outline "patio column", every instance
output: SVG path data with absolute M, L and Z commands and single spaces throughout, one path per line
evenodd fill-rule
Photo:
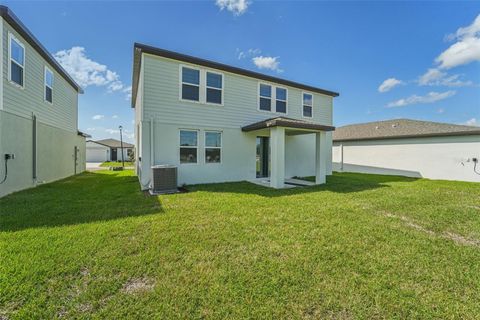
M 270 186 L 273 188 L 283 188 L 285 179 L 285 128 L 281 127 L 273 127 L 270 131 L 271 155 L 271 167 Z
M 315 166 L 315 184 L 322 184 L 326 183 L 327 157 L 326 159 L 328 153 L 327 150 L 326 132 L 322 131 L 315 133 L 316 137 L 315 138 L 315 153 L 316 157 Z

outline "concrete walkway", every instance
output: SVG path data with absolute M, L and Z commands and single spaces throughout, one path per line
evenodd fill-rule
M 102 168 L 100 165 L 103 163 L 101 162 L 87 162 L 86 165 L 86 170 L 89 171 L 103 170 L 107 168 Z

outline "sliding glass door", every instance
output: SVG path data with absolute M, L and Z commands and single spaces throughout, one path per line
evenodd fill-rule
M 256 140 L 256 177 L 259 178 L 270 177 L 270 156 L 269 137 L 257 137 Z

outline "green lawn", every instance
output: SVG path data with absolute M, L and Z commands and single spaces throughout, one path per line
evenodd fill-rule
M 152 197 L 144 195 L 131 171 L 116 172 L 101 171 L 85 174 L 8 196 L 0 200 L 0 319 L 61 318 L 106 319 L 137 318 L 284 319 L 341 319 L 416 318 L 457 319 L 479 318 L 480 311 L 480 184 L 422 180 L 399 177 L 352 174 L 336 174 L 323 186 L 282 190 L 273 190 L 245 182 L 192 186 L 189 193 Z
M 122 162 L 120 161 L 107 161 L 109 162 L 104 162 L 99 166 L 104 167 L 120 167 L 122 166 Z M 134 163 L 129 161 L 125 161 L 124 164 L 125 167 L 133 167 L 134 165 Z

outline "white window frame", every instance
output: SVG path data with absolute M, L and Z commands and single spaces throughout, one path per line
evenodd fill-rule
M 288 113 L 288 90 L 286 87 L 276 86 L 275 87 L 275 113 L 287 115 Z M 280 89 L 284 89 L 286 92 L 285 100 L 278 99 L 276 96 L 276 92 L 277 88 Z M 277 100 L 280 101 L 285 102 L 285 113 L 277 111 L 276 104 Z
M 224 106 L 224 102 L 225 94 L 224 96 L 225 88 L 225 74 L 211 69 L 201 68 L 192 65 L 180 64 L 179 67 L 179 101 L 189 103 L 193 103 L 206 105 L 213 106 Z M 187 68 L 199 71 L 199 86 L 198 84 L 199 92 L 199 101 L 193 100 L 183 99 L 182 94 L 183 84 L 195 86 L 198 85 L 183 82 L 182 73 L 183 68 Z M 208 87 L 207 84 L 207 72 L 215 74 L 221 75 L 222 79 L 222 88 Z M 221 90 L 221 95 L 222 103 L 220 104 L 209 102 L 206 101 L 207 97 L 207 88 L 209 88 L 217 90 Z
M 274 112 L 272 110 L 273 106 L 274 108 L 273 104 L 275 92 L 275 87 L 271 84 L 263 82 L 258 82 L 258 84 L 257 91 L 258 89 L 257 96 L 257 107 L 258 111 L 263 112 L 270 113 Z M 260 89 L 261 85 L 266 85 L 271 87 L 271 96 L 269 97 L 270 101 L 270 110 L 264 110 L 260 108 L 260 98 L 269 98 L 265 96 L 261 96 L 261 91 Z
M 44 72 L 44 100 L 46 103 L 53 104 L 53 94 L 54 90 L 53 88 L 55 80 L 54 74 L 53 71 L 46 66 L 45 65 Z M 49 86 L 47 83 L 47 72 L 50 72 L 52 75 L 52 86 Z M 51 89 L 52 93 L 52 101 L 48 101 L 47 98 L 47 91 L 46 89 L 47 87 Z
M 205 104 L 213 105 L 218 106 L 223 106 L 224 104 L 224 74 L 222 73 L 210 70 L 206 69 L 208 70 L 203 70 L 204 75 L 205 79 L 204 83 L 205 85 L 205 91 L 204 89 L 205 95 Z M 221 83 L 222 88 L 221 89 L 214 87 L 210 87 L 208 86 L 207 77 L 207 73 L 209 73 L 219 75 L 222 77 L 222 85 Z M 220 104 L 207 101 L 207 89 L 221 90 L 221 102 Z M 202 71 L 200 75 L 202 76 Z
M 178 134 L 178 146 L 179 146 L 178 150 L 178 154 L 179 164 L 182 165 L 198 165 L 199 163 L 199 151 L 200 139 L 199 130 L 195 129 L 179 129 Z M 195 132 L 197 135 L 197 145 L 195 146 L 181 146 L 181 133 L 182 131 Z M 180 152 L 182 148 L 186 148 L 195 149 L 197 150 L 197 153 L 196 162 L 192 162 L 182 163 L 181 160 Z
M 19 88 L 24 89 L 25 85 L 25 77 L 26 69 L 25 65 L 26 57 L 26 50 L 24 44 L 17 38 L 11 33 L 9 31 L 8 38 L 8 58 L 9 56 L 8 63 L 8 79 L 10 83 L 18 87 Z M 23 48 L 23 65 L 21 65 L 13 59 L 11 55 L 12 45 L 12 40 L 16 42 L 17 44 Z M 22 73 L 22 81 L 23 85 L 21 85 L 12 80 L 11 66 L 11 62 L 13 62 L 17 65 L 22 68 L 23 72 Z
M 302 91 L 301 100 L 301 105 L 302 111 L 301 109 L 302 115 L 305 118 L 311 119 L 314 118 L 314 107 L 313 109 L 314 103 L 314 97 L 313 93 Z M 310 104 L 311 110 L 311 116 L 305 116 L 304 110 L 304 106 L 309 106 L 308 104 L 304 104 L 304 94 L 307 94 L 311 96 L 312 97 L 311 102 L 311 106 Z
M 284 116 L 288 115 L 288 88 L 286 87 L 276 85 L 271 83 L 263 82 L 258 82 L 257 93 L 257 109 L 259 112 L 270 113 L 274 113 L 280 115 L 284 115 Z M 271 103 L 271 107 L 270 111 L 266 110 L 262 110 L 260 107 L 260 98 L 269 98 L 260 95 L 260 86 L 262 85 L 266 85 L 271 87 L 271 98 L 270 96 Z M 286 111 L 285 113 L 281 112 L 277 112 L 276 106 L 276 102 L 277 100 L 286 102 Z M 276 94 L 276 90 L 277 88 L 286 90 L 286 100 L 277 99 Z
M 217 165 L 222 164 L 223 160 L 223 132 L 218 130 L 205 130 L 204 133 L 204 158 L 203 160 L 205 164 L 212 165 Z M 207 146 L 207 139 L 206 137 L 207 133 L 219 133 L 221 138 L 220 141 L 220 147 L 211 147 Z M 207 162 L 206 159 L 206 149 L 220 149 L 220 162 Z
M 202 70 L 199 68 L 194 66 L 186 65 L 180 65 L 179 68 L 179 100 L 184 102 L 197 103 L 202 103 Z M 183 68 L 186 68 L 199 71 L 199 84 L 197 85 L 185 82 L 184 84 L 183 79 Z M 189 85 L 192 86 L 198 86 L 199 92 L 199 101 L 195 100 L 183 99 L 183 84 Z

